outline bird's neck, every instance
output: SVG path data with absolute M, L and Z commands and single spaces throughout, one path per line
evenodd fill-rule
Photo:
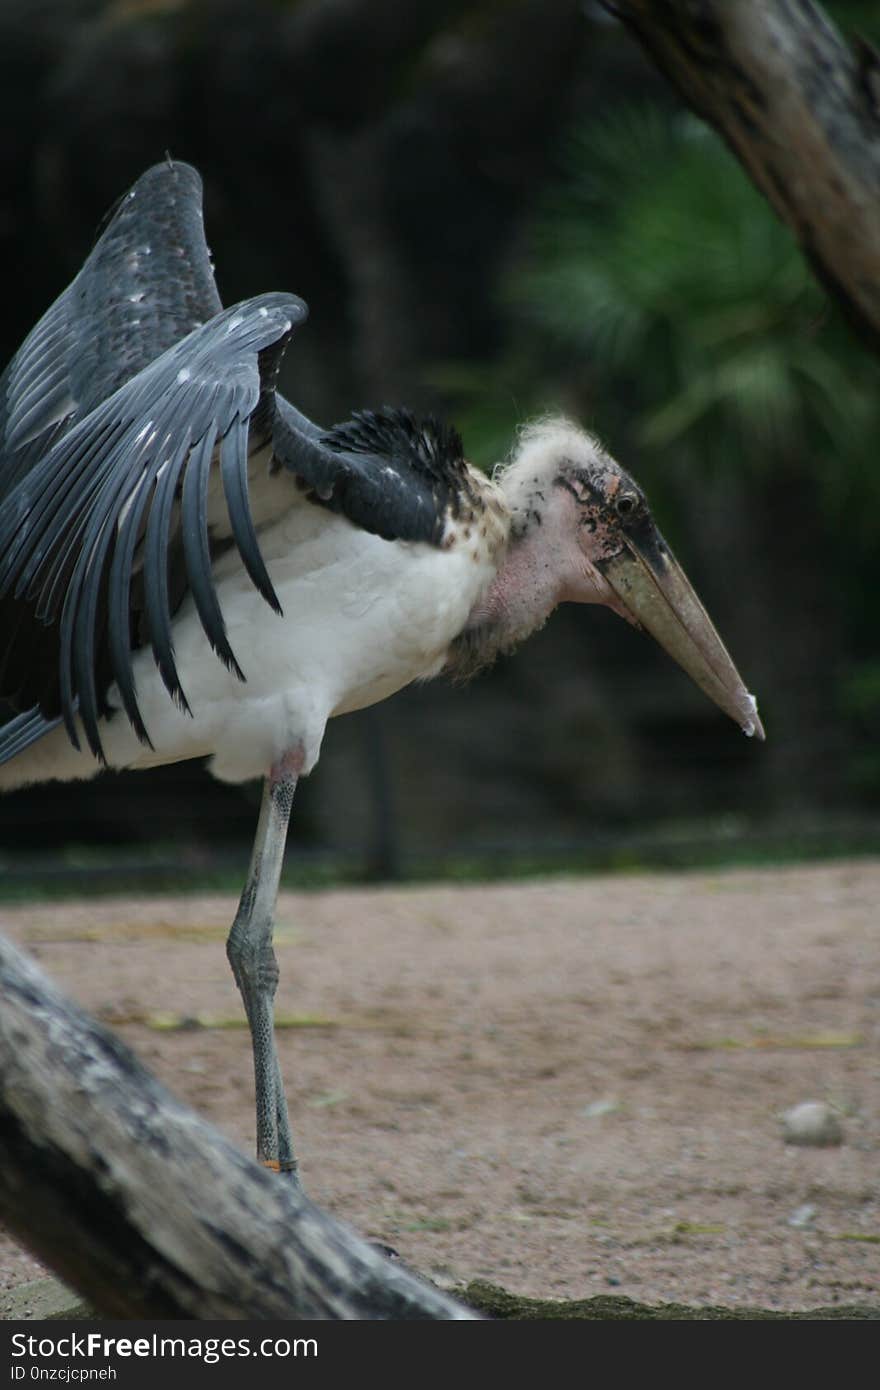
M 499 655 L 511 652 L 524 640 L 543 626 L 562 597 L 559 572 L 549 561 L 546 544 L 540 544 L 539 527 L 534 527 L 511 537 L 502 564 L 485 594 L 474 607 L 462 632 L 452 645 L 446 669 L 455 679 L 467 679 L 491 665 Z

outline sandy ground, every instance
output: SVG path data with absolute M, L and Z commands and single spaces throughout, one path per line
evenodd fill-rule
M 327 1208 L 445 1282 L 485 1277 L 518 1292 L 567 1298 L 617 1291 L 638 1299 L 762 1305 L 780 1310 L 876 1301 L 880 1292 L 880 964 L 880 860 L 778 870 L 623 876 L 472 887 L 407 888 L 282 895 L 279 914 L 281 1048 L 307 1189 Z M 234 903 L 220 896 L 50 905 L 0 910 L 1 929 L 26 946 L 73 996 L 112 1025 L 169 1086 L 245 1147 L 253 1142 L 249 1045 L 222 946 Z M 824 1149 L 784 1143 L 779 1112 L 811 1098 L 836 1107 L 844 1142 Z M 0 1243 L 0 1290 L 36 1278 L 43 1270 L 6 1239 Z M 179 1030 L 164 1025 L 195 1016 L 209 1026 Z

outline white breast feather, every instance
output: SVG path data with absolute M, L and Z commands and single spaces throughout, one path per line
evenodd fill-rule
M 173 620 L 175 661 L 193 719 L 171 702 L 148 647 L 136 653 L 133 664 L 139 707 L 155 749 L 142 746 L 122 713 L 102 723 L 102 740 L 110 766 L 143 768 L 210 754 L 212 772 L 223 780 L 238 781 L 261 776 L 289 747 L 303 743 L 305 773 L 316 763 L 327 719 L 384 699 L 412 681 L 439 673 L 451 642 L 494 577 L 500 551 L 458 535 L 446 546 L 385 541 L 310 503 L 292 507 L 279 523 L 261 528 L 260 545 L 284 615 L 274 615 L 244 572 L 238 554 L 230 548 L 214 568 L 217 593 L 232 649 L 247 679 L 245 685 L 227 671 L 208 645 L 192 600 L 188 598 Z M 85 777 L 99 769 L 89 752 L 75 752 L 59 728 L 2 770 L 0 785 L 14 785 L 34 779 Z M 109 703 L 120 705 L 114 688 Z

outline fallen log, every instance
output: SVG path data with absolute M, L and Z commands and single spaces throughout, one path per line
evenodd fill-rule
M 677 1303 L 644 1303 L 620 1294 L 593 1295 L 583 1299 L 565 1300 L 524 1296 L 483 1280 L 474 1280 L 459 1290 L 459 1295 L 464 1302 L 493 1320 L 543 1321 L 729 1321 L 797 1321 L 880 1320 L 880 1308 L 866 1304 L 838 1304 L 799 1310 L 784 1310 L 742 1305 L 692 1305 Z M 5 1291 L 0 1298 L 0 1316 L 6 1319 L 30 1319 L 92 1321 L 95 1313 L 61 1282 L 51 1277 L 44 1277 Z
M 409 1272 L 318 1207 L 290 1183 L 260 1167 L 162 1087 L 119 1040 L 62 995 L 32 963 L 0 937 L 0 1220 L 101 1315 L 115 1318 L 260 1319 L 467 1319 L 475 1315 Z

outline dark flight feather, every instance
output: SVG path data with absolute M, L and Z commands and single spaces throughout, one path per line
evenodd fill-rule
M 294 473 L 307 499 L 386 539 L 441 544 L 448 516 L 459 517 L 477 505 L 456 431 L 402 411 L 363 412 L 325 432 L 275 392 L 281 359 L 294 329 L 307 318 L 307 306 L 292 294 L 265 294 L 223 311 L 203 233 L 200 177 L 189 166 L 167 161 L 147 171 L 115 207 L 80 273 L 34 328 L 0 379 L 0 693 L 22 711 L 0 730 L 0 762 L 14 756 L 62 720 L 75 745 L 79 719 L 92 752 L 101 759 L 100 721 L 111 714 L 107 692 L 115 681 L 124 712 L 140 740 L 150 743 L 137 698 L 132 656 L 148 644 L 169 695 L 188 711 L 174 654 L 174 616 L 189 591 L 208 642 L 227 667 L 244 679 L 228 639 L 213 576 L 213 559 L 232 539 L 245 570 L 271 609 L 282 611 L 260 548 L 249 498 L 248 468 L 253 453 L 271 446 L 272 464 L 262 489 L 284 470 Z M 207 512 L 214 470 L 221 478 L 229 531 L 213 535 Z M 289 488 L 278 487 L 278 511 L 292 504 Z

